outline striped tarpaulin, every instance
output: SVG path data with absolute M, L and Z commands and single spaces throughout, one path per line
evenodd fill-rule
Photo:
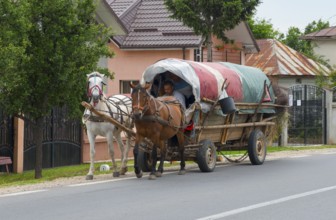
M 141 83 L 152 82 L 155 76 L 168 71 L 178 76 L 191 85 L 193 93 L 196 102 L 200 102 L 204 98 L 215 100 L 222 94 L 222 87 L 225 79 L 227 86 L 225 91 L 229 97 L 233 97 L 235 102 L 252 103 L 258 103 L 263 99 L 264 83 L 266 80 L 267 85 L 270 85 L 270 81 L 264 73 L 260 69 L 241 65 L 223 62 L 217 62 L 213 63 L 205 62 L 195 62 L 187 60 L 173 59 L 165 59 L 157 62 L 147 68 L 143 74 L 141 81 Z M 269 91 L 271 98 L 270 102 L 274 104 L 274 94 L 272 89 Z

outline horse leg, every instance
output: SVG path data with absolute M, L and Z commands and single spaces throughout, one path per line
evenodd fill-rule
M 122 176 L 124 173 L 125 175 L 128 170 L 127 164 L 128 160 L 128 156 L 131 145 L 131 139 L 130 134 L 125 134 L 127 135 L 126 140 L 126 147 L 124 151 L 124 160 L 121 168 L 121 172 Z
M 139 168 L 137 160 L 139 149 L 139 144 L 143 138 L 139 137 L 141 136 L 136 135 L 135 145 L 133 150 L 134 162 L 134 171 L 137 177 L 137 178 L 141 178 L 142 176 L 142 170 Z
M 157 146 L 153 146 L 152 153 L 152 168 L 151 172 L 149 176 L 149 180 L 155 180 L 156 178 L 156 172 L 157 156 Z
M 163 172 L 164 163 L 166 152 L 165 143 L 164 141 L 160 141 L 160 150 L 161 154 L 159 168 L 158 166 L 158 171 L 155 173 L 156 177 L 161 177 Z
M 112 161 L 113 173 L 113 177 L 119 177 L 120 174 L 117 169 L 117 165 L 115 160 L 114 153 L 113 137 L 112 133 L 111 133 L 106 136 L 108 143 L 108 147 L 110 156 Z
M 127 157 L 125 157 L 125 150 L 124 145 L 121 139 L 121 133 L 118 128 L 117 130 L 116 128 L 115 134 L 114 132 L 114 136 L 116 140 L 120 150 L 121 154 L 121 165 L 120 174 L 124 176 L 127 171 Z
M 87 134 L 90 146 L 90 166 L 89 171 L 86 176 L 86 180 L 93 180 L 94 170 L 94 165 L 95 149 L 95 141 L 96 135 L 92 134 L 88 129 L 87 133 L 88 132 Z
M 181 159 L 180 162 L 180 170 L 178 174 L 180 175 L 184 175 L 186 173 L 185 166 L 184 148 L 184 133 L 183 135 L 182 131 L 178 131 L 180 132 L 177 134 L 179 150 L 180 158 Z

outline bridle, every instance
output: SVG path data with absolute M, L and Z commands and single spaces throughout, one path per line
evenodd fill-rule
M 139 110 L 137 111 L 141 112 L 140 118 L 148 111 L 150 107 L 150 103 L 151 97 L 148 93 L 145 88 L 143 88 L 139 87 L 141 88 L 136 88 L 133 92 L 133 93 L 137 93 L 137 103 L 134 105 L 132 105 L 133 114 L 134 114 L 134 110 Z M 146 100 L 143 106 L 141 106 L 140 100 L 140 96 L 143 94 L 145 94 L 145 97 L 144 97 Z M 145 92 L 141 92 L 141 90 L 145 90 Z
M 88 79 L 87 90 L 87 96 L 89 97 L 89 101 L 93 100 L 94 106 L 97 105 L 97 104 L 103 95 L 103 91 L 102 88 L 105 84 L 102 79 L 102 75 L 101 77 L 98 73 L 93 73 L 95 74 L 90 75 Z M 90 81 L 93 77 L 94 82 L 92 87 L 90 87 Z M 100 78 L 101 80 L 101 85 L 97 82 L 97 78 Z

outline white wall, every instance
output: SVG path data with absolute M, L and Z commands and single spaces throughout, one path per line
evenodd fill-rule
M 278 84 L 283 87 L 288 88 L 289 88 L 293 86 L 301 84 L 304 85 L 315 85 L 316 87 L 315 78 L 311 77 L 307 78 L 309 77 L 302 76 L 304 77 L 298 76 L 297 77 L 285 78 L 283 77 L 278 79 Z
M 332 40 L 314 40 L 314 42 L 316 45 L 316 47 L 314 47 L 314 51 L 316 54 L 324 56 L 325 59 L 329 59 L 329 63 L 331 66 L 336 65 L 336 52 L 335 54 L 336 48 L 336 39 Z

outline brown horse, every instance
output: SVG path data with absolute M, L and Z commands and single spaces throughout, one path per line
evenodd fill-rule
M 161 176 L 163 171 L 163 164 L 166 153 L 166 148 L 165 141 L 172 137 L 177 136 L 180 158 L 181 158 L 179 175 L 185 174 L 184 144 L 184 136 L 182 128 L 184 118 L 181 106 L 174 97 L 170 96 L 155 98 L 150 95 L 147 90 L 151 86 L 148 84 L 143 88 L 140 84 L 136 85 L 130 84 L 132 91 L 132 106 L 136 131 L 136 135 L 135 146 L 133 151 L 134 155 L 134 164 L 135 172 L 138 178 L 142 178 L 142 172 L 138 165 L 137 158 L 139 149 L 139 145 L 146 137 L 153 143 L 152 160 L 153 161 L 150 174 L 149 179 L 154 179 Z M 161 156 L 158 171 L 156 171 L 157 155 L 157 147 L 159 147 Z

